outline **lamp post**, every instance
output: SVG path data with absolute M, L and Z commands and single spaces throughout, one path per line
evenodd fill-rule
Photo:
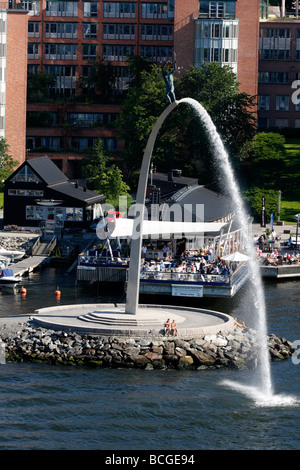
M 277 219 L 279 224 L 280 221 L 280 217 L 281 213 L 280 215 L 281 209 L 281 192 L 279 189 L 278 196 L 278 219 Z
M 296 235 L 296 249 L 297 251 L 298 243 L 298 231 L 300 219 L 300 215 L 298 215 L 297 220 Z
M 261 227 L 266 227 L 265 214 L 265 197 L 262 197 L 262 203 L 261 220 Z

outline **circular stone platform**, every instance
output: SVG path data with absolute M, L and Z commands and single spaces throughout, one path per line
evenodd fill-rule
M 235 329 L 234 320 L 230 315 L 219 312 L 194 308 L 159 305 L 139 305 L 138 315 L 129 314 L 125 312 L 125 304 L 79 304 L 37 309 L 30 318 L 35 325 L 55 330 L 74 331 L 81 333 L 103 335 L 134 336 L 160 336 L 164 334 L 163 324 L 168 319 L 177 321 L 178 337 L 182 338 L 201 337 L 209 333 L 227 333 Z

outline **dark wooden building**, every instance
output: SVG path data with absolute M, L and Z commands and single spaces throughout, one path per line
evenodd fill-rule
M 48 157 L 44 156 L 28 160 L 21 164 L 5 182 L 4 197 L 4 226 L 15 225 L 22 227 L 42 227 L 45 222 L 50 220 L 56 222 L 65 228 L 79 228 L 84 229 L 88 227 L 93 219 L 99 216 L 101 212 L 101 205 L 106 201 L 104 196 L 90 190 L 76 182 L 70 181 Z

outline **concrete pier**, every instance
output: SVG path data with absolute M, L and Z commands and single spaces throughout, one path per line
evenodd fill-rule
M 47 308 L 42 308 L 35 311 L 31 318 L 35 325 L 52 329 L 102 335 L 132 336 L 136 337 L 147 336 L 163 336 L 164 323 L 168 318 L 177 322 L 178 338 L 197 338 L 209 333 L 226 333 L 235 330 L 234 319 L 230 316 L 220 312 L 195 308 L 159 305 L 139 305 L 139 316 L 125 313 L 125 304 L 81 304 L 77 305 L 58 306 Z

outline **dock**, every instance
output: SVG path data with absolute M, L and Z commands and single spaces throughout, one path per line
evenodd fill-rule
M 296 264 L 297 265 L 291 265 L 269 266 L 261 266 L 261 274 L 263 278 L 280 279 L 285 279 L 300 278 L 300 265 Z
M 15 275 L 21 277 L 35 270 L 40 268 L 44 264 L 49 262 L 49 257 L 47 256 L 32 256 L 30 257 L 21 259 L 20 261 L 14 263 L 10 266 L 13 270 Z

